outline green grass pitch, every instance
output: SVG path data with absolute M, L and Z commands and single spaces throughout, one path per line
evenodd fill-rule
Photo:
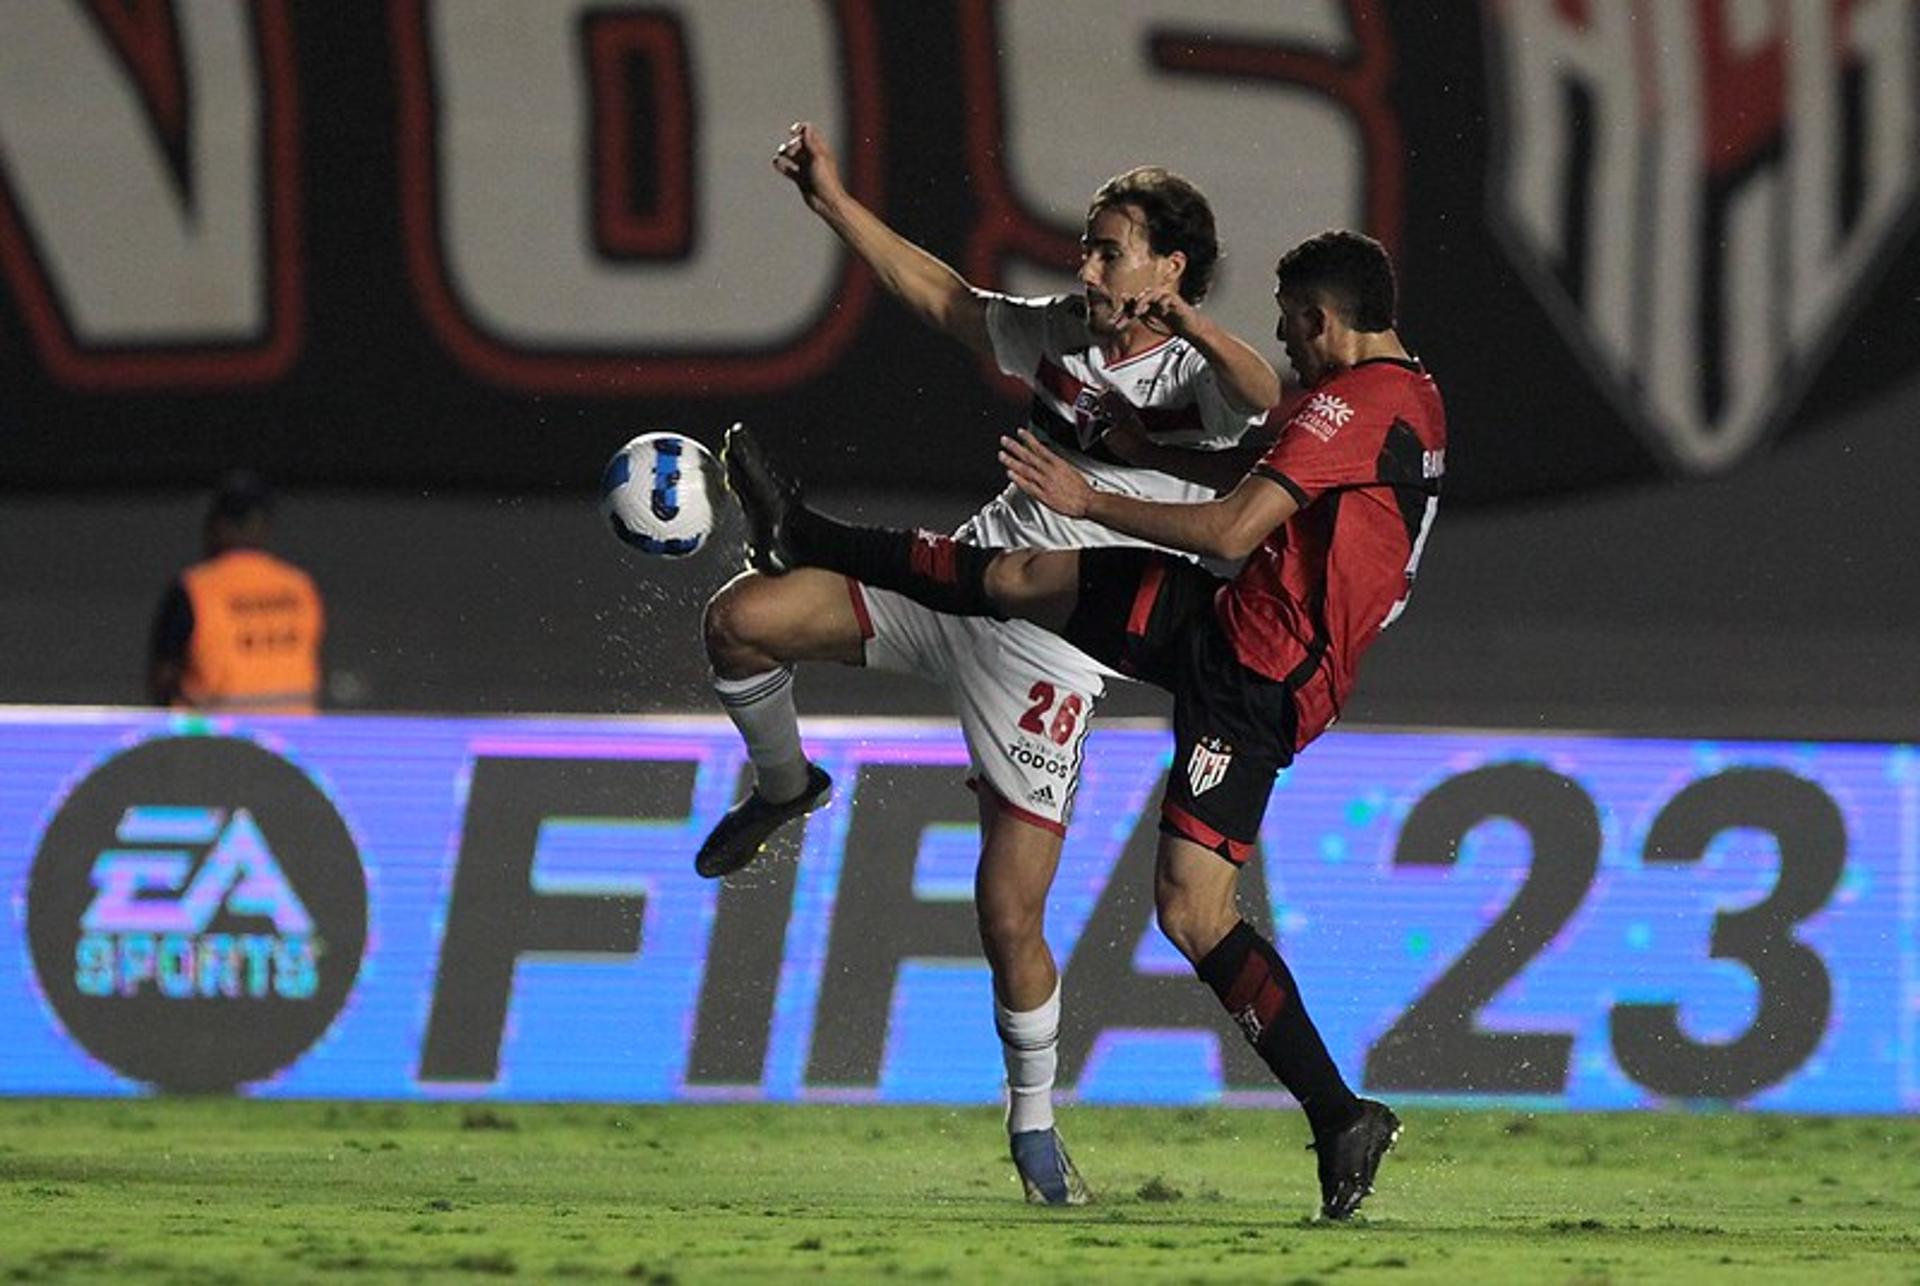
M 1062 1127 L 1099 1201 L 1074 1212 L 1023 1206 L 994 1111 L 892 1107 L 672 1107 L 335 1104 L 163 1099 L 109 1102 L 0 1100 L 0 1282 L 528 1282 L 1023 1281 L 1468 1282 L 1920 1282 L 1920 1120 L 1711 1114 L 1535 1115 L 1514 1112 L 1406 1110 L 1407 1132 L 1362 1217 L 1346 1227 L 1313 1222 L 1316 1193 L 1302 1119 L 1294 1111 L 1070 1109 Z

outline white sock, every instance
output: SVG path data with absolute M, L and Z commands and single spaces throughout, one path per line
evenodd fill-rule
M 806 787 L 808 765 L 801 744 L 793 695 L 793 668 L 782 667 L 738 680 L 714 676 L 711 682 L 720 702 L 743 739 L 755 771 L 755 792 L 768 802 L 781 803 L 798 797 Z
M 1060 1011 L 1060 987 L 1058 981 L 1049 999 L 1037 1009 L 1018 1013 L 1007 1009 L 995 997 L 995 1023 L 1001 1039 L 1008 1086 L 1008 1129 L 1011 1134 L 1052 1128 L 1055 1121 L 1052 1098 L 1058 1062 L 1058 1042 Z

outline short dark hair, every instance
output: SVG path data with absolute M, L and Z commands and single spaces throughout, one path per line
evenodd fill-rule
M 1101 210 L 1128 205 L 1140 211 L 1151 251 L 1163 257 L 1179 250 L 1187 259 L 1179 286 L 1179 294 L 1190 303 L 1201 303 L 1208 291 L 1221 253 L 1213 211 L 1206 197 L 1194 184 L 1182 176 L 1158 166 L 1140 166 L 1113 177 L 1101 185 L 1090 202 L 1087 216 L 1089 223 Z
M 1324 296 L 1347 324 L 1360 332 L 1378 332 L 1392 329 L 1396 323 L 1396 280 L 1391 258 L 1381 243 L 1364 234 L 1348 230 L 1327 230 L 1301 243 L 1281 256 L 1276 267 L 1279 292 L 1299 297 Z
M 212 495 L 206 515 L 209 523 L 218 521 L 239 525 L 257 516 L 263 519 L 271 518 L 274 500 L 271 489 L 259 475 L 249 470 L 234 470 L 222 476 Z

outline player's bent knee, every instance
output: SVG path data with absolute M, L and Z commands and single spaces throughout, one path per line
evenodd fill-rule
M 771 651 L 775 643 L 772 615 L 760 601 L 770 584 L 769 579 L 753 571 L 735 578 L 715 593 L 706 606 L 703 618 L 703 639 L 710 662 L 721 672 L 744 665 L 756 668 L 776 658 Z
M 704 607 L 702 622 L 703 642 L 710 659 L 717 661 L 740 644 L 740 612 L 738 587 L 741 577 L 716 590 Z
M 996 556 L 988 566 L 984 577 L 984 587 L 989 598 L 1004 611 L 1014 611 L 1021 605 L 1024 582 L 1023 570 L 1027 559 L 1026 551 L 1007 551 Z
M 1078 589 L 1078 551 L 1065 550 L 1002 550 L 988 566 L 983 580 L 986 594 L 1001 614 L 1037 622 L 1051 629 L 1060 630 L 1072 609 Z
M 982 947 L 990 960 L 1000 959 L 1028 949 L 1044 939 L 1044 904 L 1036 907 L 981 902 L 976 910 Z
M 1050 590 L 1044 574 L 1044 551 L 1024 550 L 1011 550 L 1000 553 L 989 565 L 985 577 L 985 587 L 990 598 L 1005 611 L 1016 614 L 1035 605 L 1045 598 Z
M 851 603 L 843 576 L 807 569 L 775 578 L 749 572 L 735 578 L 714 595 L 707 606 L 703 622 L 703 636 L 709 660 L 716 673 L 729 677 L 747 677 L 776 665 L 807 661 L 827 661 L 860 665 L 864 655 L 864 631 Z
M 1231 905 L 1223 907 L 1210 897 L 1203 897 L 1182 886 L 1163 882 L 1156 886 L 1156 922 L 1163 935 L 1190 961 L 1197 962 L 1231 929 L 1237 916 Z
M 1186 912 L 1186 907 L 1176 899 L 1170 899 L 1163 894 L 1156 899 L 1156 924 L 1163 936 L 1191 959 L 1189 947 L 1191 921 Z

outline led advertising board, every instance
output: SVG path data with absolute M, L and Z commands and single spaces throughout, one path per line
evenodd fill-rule
M 1002 1071 L 970 899 L 977 824 L 964 747 L 951 724 L 881 720 L 807 722 L 808 752 L 836 778 L 836 793 L 789 849 L 723 884 L 693 874 L 695 846 L 744 784 L 745 757 L 730 726 L 712 719 L 188 718 L 156 712 L 0 709 L 0 1093 L 86 1095 L 232 1091 L 265 1097 L 997 1102 Z M 1241 894 L 1249 919 L 1274 931 L 1336 1059 L 1367 1090 L 1410 1100 L 1611 1109 L 1703 1100 L 1772 1111 L 1889 1112 L 1920 1108 L 1920 762 L 1911 746 L 1638 740 L 1570 735 L 1335 731 L 1312 746 L 1278 783 Z M 1157 800 L 1172 742 L 1160 727 L 1095 730 L 1047 921 L 1064 980 L 1061 1088 L 1080 1103 L 1285 1103 L 1283 1094 L 1153 924 L 1151 881 Z

